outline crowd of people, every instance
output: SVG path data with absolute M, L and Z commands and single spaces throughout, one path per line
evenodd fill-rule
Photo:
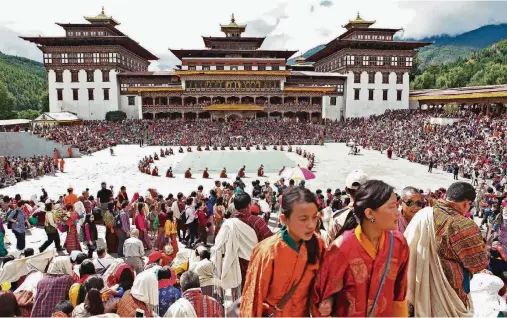
M 0 189 L 14 185 L 19 182 L 29 179 L 38 179 L 45 175 L 55 175 L 57 168 L 54 164 L 53 160 L 48 156 L 34 156 L 29 158 L 13 157 L 2 157 L 1 161 L 0 178 Z
M 4 215 L 0 223 L 0 255 L 3 259 L 0 273 L 1 301 L 0 316 L 27 316 L 86 317 L 108 313 L 120 316 L 208 317 L 239 316 L 243 317 L 288 316 L 402 316 L 462 316 L 475 310 L 475 314 L 506 312 L 507 280 L 504 274 L 507 262 L 506 246 L 507 194 L 504 184 L 489 185 L 482 179 L 476 188 L 465 182 L 456 182 L 448 188 L 431 191 L 407 187 L 396 193 L 392 187 L 380 180 L 371 180 L 363 171 L 355 170 L 346 177 L 344 189 L 309 190 L 303 182 L 281 179 L 273 185 L 256 180 L 247 188 L 240 175 L 231 183 L 217 180 L 214 187 L 205 191 L 201 185 L 194 192 L 163 195 L 150 187 L 144 197 L 123 187 L 115 194 L 104 182 L 94 198 L 85 188 L 78 197 L 70 187 L 66 195 L 52 200 L 47 193 L 23 201 L 20 194 L 13 198 L 2 196 L 1 207 Z M 26 229 L 32 226 L 42 226 L 48 238 L 38 249 L 27 248 L 24 240 Z M 11 253 L 4 244 L 8 230 L 15 234 L 16 242 L 10 242 Z M 482 229 L 472 220 L 476 216 L 483 217 Z M 61 233 L 67 233 L 63 246 L 60 241 Z M 276 215 L 276 224 L 270 224 L 271 214 Z

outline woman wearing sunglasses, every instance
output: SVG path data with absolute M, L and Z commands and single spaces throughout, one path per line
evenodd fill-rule
M 402 190 L 400 199 L 401 205 L 401 213 L 399 217 L 397 225 L 400 232 L 403 233 L 412 219 L 419 210 L 421 210 L 423 203 L 422 197 L 420 193 L 416 188 L 412 187 L 406 187 Z

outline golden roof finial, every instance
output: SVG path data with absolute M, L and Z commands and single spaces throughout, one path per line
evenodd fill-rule
M 104 5 L 103 7 L 102 5 L 102 9 L 101 14 L 104 15 L 105 15 Z
M 362 20 L 360 16 L 360 12 L 358 10 L 356 20 Z
M 235 23 L 235 18 L 234 13 L 232 13 L 231 22 L 231 23 Z

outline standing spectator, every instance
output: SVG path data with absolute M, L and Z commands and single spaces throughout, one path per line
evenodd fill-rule
M 74 211 L 74 206 L 69 204 L 65 206 L 66 213 L 70 215 L 66 223 L 68 229 L 66 238 L 64 246 L 69 254 L 75 250 L 82 251 L 81 246 L 79 240 L 77 229 L 77 225 L 79 221 L 79 217 L 78 213 Z
M 93 257 L 93 253 L 96 249 L 97 247 L 96 242 L 98 238 L 98 233 L 97 228 L 95 224 L 94 217 L 92 214 L 87 214 L 85 218 L 84 227 L 80 230 L 82 231 L 84 230 L 85 237 L 86 243 L 88 250 L 88 258 L 92 258 Z
M 128 201 L 129 199 L 126 191 L 126 187 L 125 186 L 121 186 L 120 191 L 118 195 L 117 200 L 121 203 L 125 202 L 123 201 Z
M 146 221 L 145 210 L 145 203 L 138 203 L 137 206 L 138 211 L 135 215 L 134 223 L 136 227 L 139 232 L 139 238 L 142 242 L 145 249 L 151 249 L 151 245 L 150 238 L 147 231 Z
M 126 239 L 130 236 L 130 221 L 128 213 L 126 209 L 129 204 L 128 202 L 123 202 L 121 205 L 121 210 L 117 216 L 115 216 L 115 223 L 116 231 L 118 238 L 118 248 L 117 253 L 119 257 L 124 257 L 124 243 Z
M 17 201 L 17 208 L 10 213 L 6 221 L 12 223 L 12 230 L 17 240 L 16 244 L 16 248 L 20 251 L 24 251 L 26 244 L 25 239 L 26 231 L 26 227 L 29 227 L 28 221 L 24 212 L 22 209 L 23 201 Z
M 101 188 L 102 189 L 97 192 L 97 197 L 98 203 L 100 206 L 102 214 L 103 215 L 107 209 L 108 205 L 108 204 L 111 200 L 113 194 L 111 190 L 107 188 L 106 182 L 102 182 L 101 184 Z M 119 203 L 124 203 L 122 202 L 121 202 Z
M 42 253 L 54 242 L 57 251 L 61 251 L 63 250 L 60 244 L 60 238 L 54 216 L 53 211 L 53 203 L 48 201 L 45 205 L 46 214 L 45 212 L 45 231 L 47 235 L 47 240 L 38 250 Z
M 78 203 L 78 198 L 73 192 L 73 188 L 71 187 L 70 186 L 67 190 L 68 193 L 66 197 L 65 195 L 64 202 L 64 204 L 65 206 L 69 204 L 74 205 L 77 201 Z
M 186 206 L 184 212 L 186 220 L 186 227 L 188 228 L 189 232 L 188 236 L 186 237 L 187 245 L 187 246 L 191 247 L 195 240 L 197 236 L 197 232 L 198 220 L 195 219 L 195 210 L 193 206 L 193 199 L 194 198 L 190 197 L 186 199 Z
M 108 202 L 108 208 L 104 215 L 104 224 L 106 229 L 105 237 L 107 246 L 107 250 L 110 254 L 118 251 L 118 237 L 115 232 L 115 228 L 114 223 L 115 217 L 119 212 L 120 205 L 118 201 Z
M 139 230 L 135 229 L 131 231 L 130 236 L 125 242 L 123 247 L 124 247 L 123 253 L 125 257 L 125 263 L 133 267 L 137 274 L 143 271 L 144 267 L 144 262 L 143 258 L 145 254 L 143 244 L 141 240 L 139 240 Z
M 207 243 L 207 232 L 206 228 L 207 224 L 207 216 L 204 211 L 204 208 L 202 200 L 201 202 L 198 202 L 196 206 L 197 208 L 196 214 L 197 218 L 198 230 L 198 241 L 196 242 L 201 242 L 205 244 Z

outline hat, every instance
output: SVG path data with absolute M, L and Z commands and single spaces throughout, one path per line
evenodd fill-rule
M 356 190 L 369 179 L 367 174 L 366 174 L 361 170 L 354 170 L 348 174 L 346 178 L 346 186 L 347 188 L 352 190 Z
M 153 251 L 148 257 L 148 261 L 146 265 L 148 265 L 154 263 L 158 261 L 162 258 L 162 253 L 159 251 Z

